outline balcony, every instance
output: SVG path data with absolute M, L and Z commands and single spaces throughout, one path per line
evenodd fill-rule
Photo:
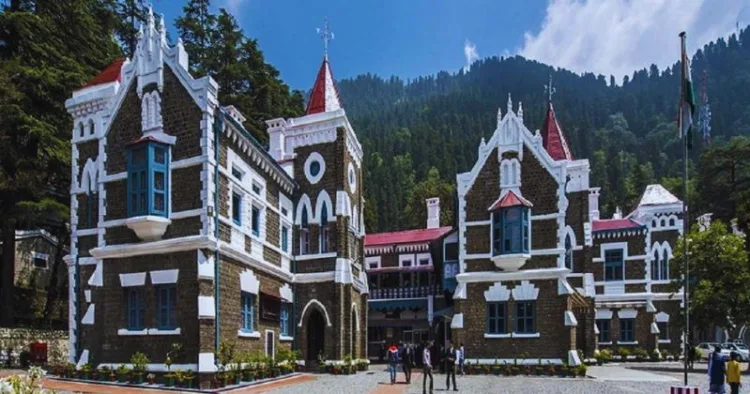
M 416 298 L 423 298 L 432 295 L 438 295 L 442 294 L 442 286 L 438 285 L 433 285 L 429 286 L 409 287 L 392 288 L 370 289 L 370 300 L 381 299 L 393 299 Z

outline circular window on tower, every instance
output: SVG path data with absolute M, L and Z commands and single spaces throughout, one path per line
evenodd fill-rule
M 305 162 L 304 169 L 305 175 L 307 179 L 311 184 L 315 184 L 319 182 L 325 172 L 325 162 L 322 156 L 317 152 L 312 152 L 308 157 Z
M 353 164 L 350 162 L 348 166 L 348 181 L 351 192 L 354 193 L 356 192 L 356 173 Z

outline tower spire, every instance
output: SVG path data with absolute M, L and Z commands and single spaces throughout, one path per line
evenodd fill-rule
M 550 72 L 548 84 L 544 86 L 548 97 L 548 106 L 544 124 L 541 130 L 543 145 L 553 160 L 574 160 L 562 130 L 556 118 L 552 102 L 552 98 L 556 91 L 552 81 L 552 75 Z
M 328 43 L 334 36 L 329 27 L 328 19 L 326 18 L 322 29 L 318 28 L 317 31 L 324 42 L 324 58 L 320 68 L 308 102 L 306 113 L 310 114 L 334 111 L 342 107 L 332 74 L 328 60 Z

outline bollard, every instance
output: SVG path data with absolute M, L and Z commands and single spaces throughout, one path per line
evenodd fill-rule
M 699 388 L 695 387 L 671 387 L 670 390 L 670 394 L 700 394 L 700 392 Z

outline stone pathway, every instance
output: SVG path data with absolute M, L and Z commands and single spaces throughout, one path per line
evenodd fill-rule
M 650 372 L 639 370 L 629 369 L 619 365 L 613 364 L 602 366 L 592 366 L 588 368 L 587 375 L 595 379 L 607 381 L 631 381 L 654 382 L 677 382 L 678 380 L 672 377 Z

